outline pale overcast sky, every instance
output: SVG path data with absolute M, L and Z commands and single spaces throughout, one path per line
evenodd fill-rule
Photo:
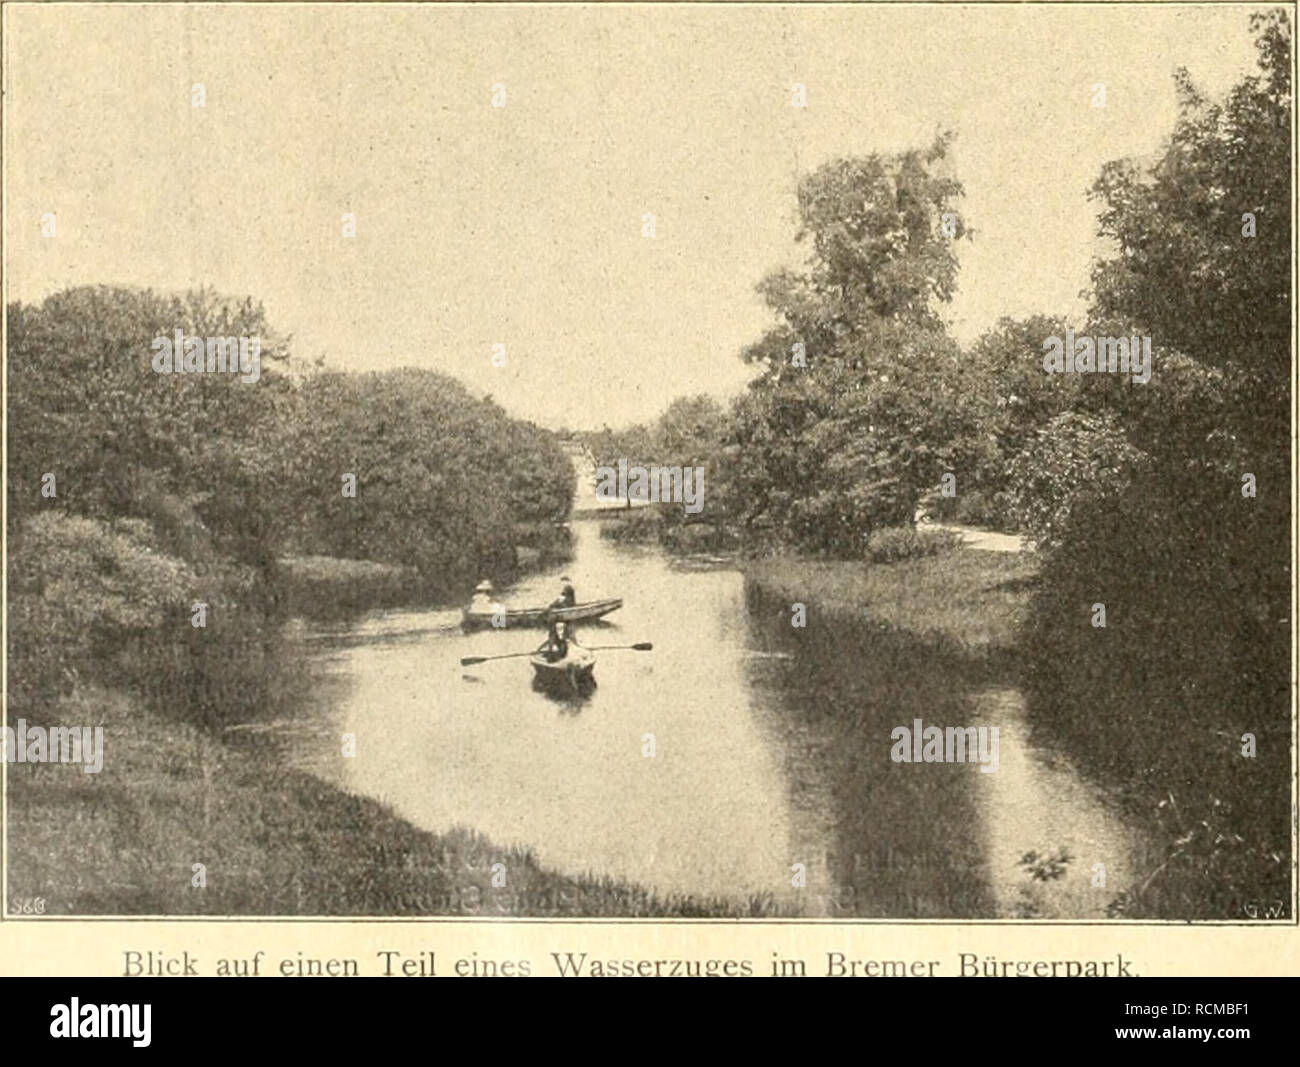
M 793 237 L 795 177 L 836 156 L 927 145 L 941 126 L 957 132 L 955 163 L 975 241 L 962 245 L 960 287 L 950 312 L 956 337 L 969 341 L 1003 314 L 1081 313 L 1096 220 L 1085 194 L 1105 160 L 1154 152 L 1175 121 L 1173 70 L 1184 64 L 1203 87 L 1218 94 L 1253 66 L 1247 6 L 644 6 L 576 7 L 210 6 L 5 6 L 5 270 L 8 300 L 36 301 L 69 284 L 122 283 L 172 290 L 201 285 L 259 298 L 300 355 L 352 370 L 411 365 L 451 374 L 525 418 L 580 427 L 652 418 L 677 394 L 734 394 L 750 374 L 737 353 L 771 321 L 753 286 L 770 268 L 801 262 Z M 492 343 L 507 344 L 507 367 L 492 367 Z M 41 237 L 40 216 L 56 213 L 56 237 Z M 790 106 L 794 82 L 806 85 L 807 108 Z M 342 237 L 343 212 L 356 213 L 356 238 Z M 656 215 L 656 238 L 640 236 L 645 212 Z M 192 83 L 203 82 L 207 106 L 192 107 Z M 1091 107 L 1094 84 L 1105 84 L 1105 108 Z M 505 108 L 491 107 L 496 83 L 506 86 Z

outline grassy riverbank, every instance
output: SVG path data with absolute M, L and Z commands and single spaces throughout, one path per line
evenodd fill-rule
M 228 743 L 206 729 L 152 711 L 123 692 L 87 687 L 47 715 L 25 714 L 29 724 L 70 723 L 104 726 L 104 759 L 100 774 L 87 774 L 74 765 L 8 765 L 9 898 L 15 911 L 39 901 L 44 914 L 149 915 L 314 915 L 757 916 L 777 913 L 768 901 L 728 902 L 681 897 L 659 898 L 639 887 L 602 878 L 567 877 L 542 868 L 527 850 L 499 846 L 466 829 L 437 834 L 420 831 L 377 802 L 348 794 L 299 771 L 284 768 L 252 739 Z M 195 864 L 202 864 L 205 886 L 197 888 Z M 492 886 L 494 871 L 505 886 Z
M 882 565 L 849 561 L 821 561 L 786 555 L 746 562 L 744 574 L 772 599 L 807 605 L 808 612 L 847 618 L 911 636 L 927 647 L 973 660 L 1002 662 L 1012 657 L 1038 572 L 1038 561 L 1033 555 L 960 549 L 943 555 Z

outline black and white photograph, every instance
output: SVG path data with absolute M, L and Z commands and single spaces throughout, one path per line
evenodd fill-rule
M 5 660 L 4 921 L 309 919 L 570 920 L 742 920 L 761 931 L 785 923 L 1294 925 L 1293 5 L 1207 4 L 4 4 Z M 601 976 L 620 964 L 566 951 L 537 955 L 532 972 Z M 115 949 L 119 974 L 160 967 L 143 936 Z M 764 944 L 735 973 L 780 971 Z M 965 977 L 993 965 L 973 954 L 944 967 Z

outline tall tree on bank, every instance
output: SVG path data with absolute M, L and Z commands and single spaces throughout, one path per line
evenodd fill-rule
M 736 464 L 731 496 L 741 505 L 738 519 L 751 543 L 785 543 L 834 555 L 859 556 L 873 528 L 910 522 L 921 493 L 972 444 L 970 419 L 959 388 L 960 354 L 936 310 L 954 294 L 957 264 L 953 246 L 967 231 L 952 202 L 962 193 L 959 182 L 939 172 L 951 141 L 945 134 L 925 150 L 831 161 L 804 178 L 798 187 L 799 241 L 809 245 L 809 261 L 803 271 L 777 270 L 762 281 L 757 289 L 779 321 L 742 355 L 763 370 L 736 407 Z

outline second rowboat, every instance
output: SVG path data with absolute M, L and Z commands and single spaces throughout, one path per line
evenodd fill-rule
M 465 609 L 462 613 L 462 625 L 467 629 L 546 627 L 549 615 L 558 621 L 573 623 L 598 619 L 620 608 L 624 602 L 619 598 L 606 599 L 576 604 L 570 607 L 558 608 L 543 607 L 520 609 L 509 609 L 498 612 Z

